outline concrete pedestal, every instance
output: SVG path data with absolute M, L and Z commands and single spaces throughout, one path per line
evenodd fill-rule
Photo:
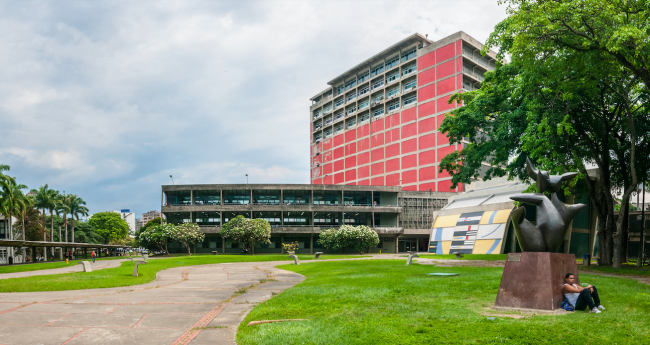
M 575 256 L 570 254 L 543 252 L 526 252 L 522 253 L 510 253 L 507 258 L 495 305 L 497 307 L 528 309 L 549 310 L 561 309 L 560 303 L 565 299 L 563 292 L 563 286 L 566 274 L 571 273 L 575 275 L 576 283 L 580 285 Z

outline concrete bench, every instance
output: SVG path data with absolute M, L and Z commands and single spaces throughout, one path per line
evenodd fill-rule
M 141 264 L 145 264 L 148 262 L 144 261 L 136 261 L 135 264 L 133 274 L 134 277 L 138 277 L 138 266 Z
M 464 256 L 458 252 L 454 252 L 450 254 L 455 254 L 456 258 L 456 259 L 460 259 Z
M 323 253 L 324 252 L 316 252 L 314 257 L 315 259 L 319 259 L 320 257 Z
M 92 270 L 91 265 L 89 261 L 79 261 L 78 264 L 82 265 L 84 273 L 85 272 L 92 272 Z
M 214 255 L 217 255 L 218 253 L 218 251 L 212 251 L 213 256 Z
M 146 260 L 148 259 L 148 254 L 144 254 L 142 255 L 145 261 Z
M 295 265 L 299 265 L 300 263 L 298 258 L 297 255 L 290 255 L 289 258 L 293 258 L 294 260 Z

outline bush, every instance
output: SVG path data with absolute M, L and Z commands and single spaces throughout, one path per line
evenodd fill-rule
M 191 255 L 190 246 L 191 243 L 202 242 L 204 241 L 205 237 L 204 233 L 200 229 L 198 225 L 194 223 L 184 223 L 176 226 L 172 229 L 171 239 L 176 241 L 186 246 L 188 251 L 188 255 Z
M 164 251 L 168 254 L 167 250 L 166 245 L 169 239 L 171 239 L 172 235 L 175 230 L 175 226 L 171 224 L 164 224 L 160 225 L 154 225 L 147 228 L 136 233 L 136 239 L 137 245 L 146 249 L 153 251 Z
M 251 254 L 254 243 L 258 242 L 263 244 L 270 243 L 271 227 L 267 221 L 263 219 L 247 219 L 240 215 L 232 219 L 222 227 L 221 236 L 228 241 L 245 244 L 245 249 L 248 249 Z
M 354 249 L 354 251 L 363 253 L 367 249 L 371 247 L 376 247 L 379 243 L 379 238 L 376 232 L 366 226 L 362 225 L 356 227 L 349 225 L 344 225 L 337 229 L 334 228 L 325 230 L 320 233 L 320 238 L 318 241 L 323 247 L 336 250 Z

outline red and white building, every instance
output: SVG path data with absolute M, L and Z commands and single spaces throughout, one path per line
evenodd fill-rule
M 490 52 L 484 57 L 479 53 L 483 45 L 462 31 L 436 41 L 432 41 L 419 34 L 414 34 L 382 51 L 328 82 L 329 87 L 312 98 L 310 110 L 311 150 L 311 184 L 345 184 L 354 185 L 401 186 L 403 190 L 450 192 L 463 192 L 463 185 L 451 191 L 451 178 L 446 172 L 438 173 L 438 164 L 445 155 L 456 150 L 458 145 L 450 145 L 445 134 L 438 131 L 446 112 L 461 105 L 448 103 L 449 98 L 455 93 L 479 88 L 485 71 L 495 69 L 495 54 Z

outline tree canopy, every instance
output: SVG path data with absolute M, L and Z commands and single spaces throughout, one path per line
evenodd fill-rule
M 121 218 L 120 214 L 112 212 L 100 212 L 92 215 L 88 223 L 92 226 L 99 235 L 103 237 L 105 243 L 122 239 L 129 235 L 129 225 Z
M 228 241 L 244 244 L 246 249 L 252 254 L 254 243 L 270 243 L 271 227 L 267 221 L 263 219 L 247 219 L 240 215 L 239 215 L 223 225 L 220 235 Z
M 372 247 L 376 247 L 379 243 L 379 238 L 376 232 L 371 229 L 367 226 L 361 225 L 356 227 L 349 225 L 344 225 L 339 228 L 328 229 L 321 232 L 318 242 L 326 248 L 338 250 L 352 249 L 357 252 L 363 252 Z

